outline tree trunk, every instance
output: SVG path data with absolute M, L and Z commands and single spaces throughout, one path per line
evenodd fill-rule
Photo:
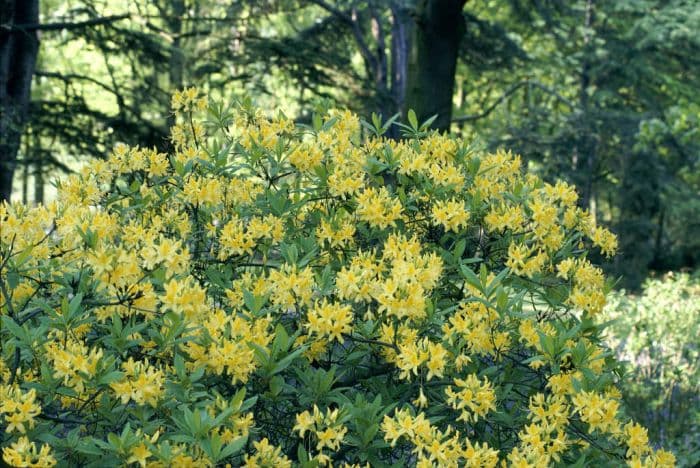
M 169 33 L 173 36 L 173 41 L 170 48 L 170 56 L 168 65 L 170 93 L 183 88 L 184 76 L 185 59 L 181 44 L 182 40 L 183 25 L 182 18 L 186 10 L 184 0 L 173 0 L 170 5 L 170 18 L 168 22 Z M 168 128 L 172 127 L 175 122 L 174 116 L 170 109 L 170 103 L 168 100 L 166 112 Z
M 416 6 L 414 16 L 415 25 L 412 29 L 410 53 L 408 59 L 408 64 L 405 100 L 402 110 L 404 114 L 411 108 L 415 111 L 420 122 L 436 114 L 437 118 L 432 125 L 436 130 L 449 131 L 452 113 L 452 101 L 457 59 L 465 26 L 462 9 L 467 0 L 419 0 Z
M 411 38 L 414 27 L 414 23 L 409 10 L 402 2 L 392 1 L 391 6 L 391 59 L 390 82 L 393 105 L 392 111 L 385 113 L 384 117 L 388 118 L 397 112 L 402 112 L 405 108 L 408 68 L 409 58 L 411 47 Z M 399 134 L 397 126 L 393 126 L 389 129 L 388 136 L 391 138 L 398 138 Z
M 592 59 L 594 51 L 593 40 L 591 32 L 595 22 L 595 6 L 593 0 L 587 0 L 584 23 L 585 29 L 583 47 L 583 58 L 581 66 L 579 89 L 579 100 L 581 111 L 581 115 L 579 119 L 579 137 L 573 153 L 573 160 L 574 180 L 580 193 L 579 206 L 584 209 L 591 209 L 591 203 L 593 202 L 597 144 L 594 137 L 595 133 L 590 113 L 588 92 L 592 80 L 591 73 L 593 64 Z
M 0 0 L 0 6 L 0 43 L 0 200 L 10 200 L 14 175 L 17 164 L 17 157 L 23 129 L 27 119 L 30 91 L 39 45 L 37 30 L 12 30 L 13 25 L 37 24 L 39 20 L 39 9 L 38 0 Z

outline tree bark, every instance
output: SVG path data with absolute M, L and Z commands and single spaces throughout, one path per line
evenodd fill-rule
M 411 40 L 414 23 L 409 10 L 401 1 L 392 1 L 391 6 L 391 59 L 390 82 L 393 105 L 391 112 L 386 112 L 385 118 L 389 118 L 392 115 L 398 112 L 402 112 L 405 106 L 409 57 L 411 46 Z M 397 126 L 392 126 L 389 130 L 387 137 L 398 138 L 399 134 Z
M 580 136 L 574 149 L 572 158 L 574 175 L 574 179 L 580 192 L 579 206 L 584 209 L 591 209 L 594 193 L 593 181 L 595 176 L 596 156 L 596 142 L 594 138 L 593 122 L 591 121 L 588 94 L 592 79 L 591 75 L 593 50 L 593 40 L 591 30 L 594 26 L 595 16 L 595 6 L 593 0 L 587 0 L 584 21 L 585 31 L 583 43 L 583 60 L 581 65 L 579 93 L 579 101 L 581 112 L 579 120 L 580 124 Z
M 437 119 L 433 122 L 432 127 L 441 131 L 449 131 L 451 119 L 453 93 L 457 60 L 462 36 L 464 35 L 465 25 L 462 9 L 467 0 L 419 0 L 415 8 L 414 17 L 415 24 L 411 32 L 411 45 L 408 60 L 405 99 L 402 112 L 405 116 L 409 108 L 415 111 L 420 122 L 437 114 Z
M 39 16 L 38 0 L 0 0 L 0 153 L 0 200 L 10 200 L 14 175 L 17 164 L 17 157 L 23 129 L 27 118 L 31 84 L 35 67 L 39 44 L 39 39 L 36 30 L 12 29 L 15 24 L 38 24 Z
M 169 81 L 171 92 L 182 89 L 184 82 L 184 77 L 185 59 L 181 44 L 183 29 L 183 23 L 182 18 L 185 13 L 186 9 L 184 0 L 175 0 L 170 3 L 170 18 L 168 22 L 169 33 L 173 36 L 173 41 L 170 47 L 170 55 L 168 67 Z M 166 111 L 168 128 L 172 127 L 175 123 L 175 117 L 170 108 L 170 103 L 168 100 Z

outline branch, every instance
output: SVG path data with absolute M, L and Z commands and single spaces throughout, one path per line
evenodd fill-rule
M 18 24 L 10 26 L 9 24 L 4 24 L 0 26 L 0 28 L 8 32 L 45 31 L 70 30 L 110 23 L 124 19 L 130 18 L 131 14 L 122 14 L 96 18 L 79 22 L 66 22 L 48 23 L 42 24 L 38 23 L 32 24 Z
M 371 69 L 375 69 L 375 66 L 377 58 L 372 54 L 363 37 L 362 32 L 356 20 L 356 12 L 354 9 L 352 14 L 338 9 L 323 0 L 308 0 L 313 4 L 317 5 L 335 16 L 345 23 L 349 26 L 358 45 L 361 54 Z
M 377 340 L 369 339 L 346 333 L 342 333 L 342 336 L 353 341 L 368 344 L 374 344 L 390 348 L 396 352 L 399 354 L 400 350 L 396 344 L 390 343 L 385 342 Z
M 72 73 L 67 74 L 63 74 L 55 72 L 51 72 L 42 70 L 35 70 L 35 76 L 43 77 L 48 78 L 55 78 L 60 80 L 64 82 L 64 83 L 68 83 L 72 80 L 81 80 L 90 82 L 111 93 L 116 94 L 113 88 L 103 83 L 98 80 L 88 76 Z
M 487 116 L 494 111 L 496 107 L 502 103 L 511 95 L 524 86 L 532 86 L 540 89 L 553 96 L 573 110 L 577 107 L 573 102 L 552 89 L 538 82 L 527 80 L 523 80 L 511 86 L 493 103 L 483 111 L 477 114 L 456 117 L 452 119 L 452 122 L 459 123 L 478 120 Z

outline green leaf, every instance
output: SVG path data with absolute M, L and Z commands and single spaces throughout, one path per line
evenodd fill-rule
M 278 396 L 282 391 L 285 383 L 284 379 L 280 376 L 276 376 L 270 379 L 269 385 L 270 393 L 274 396 Z
M 28 333 L 26 329 L 18 325 L 12 318 L 7 315 L 1 317 L 2 321 L 3 327 L 8 329 L 12 335 L 22 342 L 27 344 L 31 343 Z
M 543 349 L 550 358 L 554 358 L 556 356 L 556 352 L 555 347 L 554 338 L 547 335 L 542 332 L 538 331 L 539 336 L 541 345 Z
M 237 454 L 242 450 L 248 440 L 248 436 L 244 436 L 236 439 L 225 446 L 221 451 L 217 460 L 215 461 L 220 461 Z
M 436 114 L 430 117 L 420 125 L 420 131 L 426 131 L 432 124 L 437 118 L 439 116 Z
M 68 304 L 68 315 L 71 319 L 77 314 L 80 309 L 83 297 L 83 293 L 78 293 L 72 298 Z
M 483 286 L 481 280 L 477 276 L 469 267 L 464 264 L 460 264 L 460 271 L 462 275 L 468 284 L 473 287 L 482 292 L 483 292 Z
M 419 127 L 418 122 L 418 120 L 415 112 L 413 109 L 409 109 L 407 114 L 407 118 L 410 125 L 413 130 L 417 131 Z
M 100 377 L 100 378 L 98 382 L 99 385 L 107 385 L 111 383 L 119 380 L 122 379 L 125 374 L 123 372 L 119 371 L 112 371 Z
M 452 251 L 452 255 L 457 259 L 461 258 L 461 257 L 465 250 L 466 246 L 466 240 L 464 239 L 460 239 L 455 245 L 455 246 Z
M 272 369 L 269 375 L 273 375 L 278 373 L 284 370 L 302 353 L 307 349 L 306 344 L 291 353 L 276 363 Z
M 275 337 L 273 341 L 272 349 L 272 353 L 274 354 L 281 351 L 285 351 L 286 352 L 289 348 L 289 336 L 285 328 L 282 324 L 278 324 L 275 328 Z
M 205 272 L 206 277 L 208 278 L 211 283 L 223 289 L 228 289 L 229 285 L 224 280 L 218 268 L 214 266 L 210 266 Z
M 247 342 L 248 346 L 253 349 L 254 354 L 260 365 L 264 368 L 269 364 L 270 358 L 270 354 L 266 348 L 256 343 L 252 342 Z

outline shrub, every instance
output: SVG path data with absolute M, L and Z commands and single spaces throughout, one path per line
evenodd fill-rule
M 648 427 L 650 439 L 671 449 L 678 455 L 679 465 L 695 466 L 700 460 L 700 339 L 700 282 L 687 274 L 669 274 L 664 277 L 647 280 L 640 295 L 628 295 L 624 291 L 612 293 L 602 317 L 612 320 L 607 340 L 619 359 L 626 362 L 627 373 L 621 383 L 623 400 L 631 416 Z
M 205 466 L 220 464 L 270 466 L 345 464 L 445 466 L 545 465 L 673 465 L 672 454 L 648 447 L 646 430 L 624 417 L 616 385 L 616 361 L 602 345 L 594 316 L 604 307 L 607 288 L 602 272 L 585 258 L 590 247 L 612 255 L 616 239 L 576 206 L 576 192 L 561 181 L 553 186 L 522 172 L 520 159 L 504 151 L 484 155 L 464 142 L 429 132 L 410 115 L 401 142 L 381 138 L 389 124 L 363 123 L 347 111 L 314 117 L 311 127 L 296 126 L 281 113 L 270 120 L 248 103 L 209 106 L 207 119 L 198 118 L 208 103 L 191 88 L 173 97 L 177 121 L 172 130 L 172 154 L 120 145 L 106 161 L 98 161 L 59 184 L 59 200 L 46 206 L 5 205 L 1 208 L 2 338 L 1 398 L 3 459 L 10 464 Z

